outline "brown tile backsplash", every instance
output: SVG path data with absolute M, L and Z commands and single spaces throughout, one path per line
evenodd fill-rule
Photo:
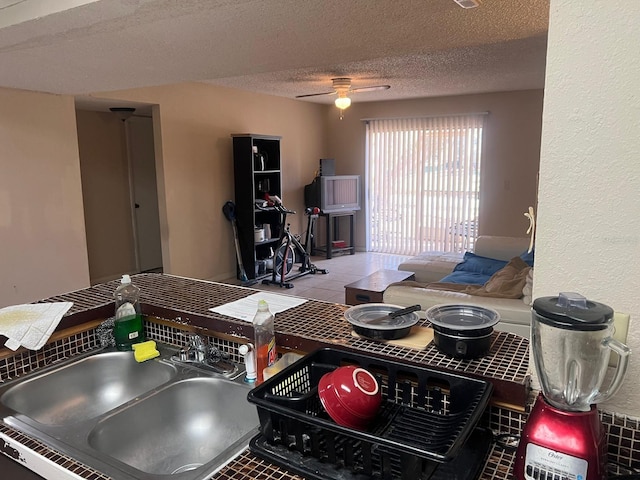
M 72 357 L 84 352 L 94 350 L 100 346 L 95 335 L 95 330 L 90 330 L 71 335 L 70 337 L 58 340 L 47 344 L 38 351 L 34 351 L 23 349 L 18 350 L 13 356 L 0 359 L 0 381 L 6 381 L 24 375 L 39 368 L 50 365 L 55 362 Z
M 621 473 L 629 473 L 625 469 L 634 469 L 636 473 L 640 472 L 640 419 L 635 419 L 625 416 L 600 411 L 600 417 L 607 433 L 608 445 L 608 457 L 610 462 L 614 462 L 623 468 Z

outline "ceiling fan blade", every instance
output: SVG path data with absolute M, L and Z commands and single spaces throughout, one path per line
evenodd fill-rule
M 378 86 L 373 86 L 354 88 L 350 89 L 349 92 L 358 93 L 374 91 L 381 90 L 385 90 L 390 89 L 390 85 L 376 85 Z
M 334 95 L 338 92 L 334 91 L 329 92 L 319 93 L 311 94 L 299 95 L 294 98 L 300 98 L 316 96 L 329 95 Z

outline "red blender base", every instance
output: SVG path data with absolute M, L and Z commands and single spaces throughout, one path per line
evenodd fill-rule
M 606 440 L 604 430 L 594 404 L 588 412 L 580 412 L 561 410 L 551 405 L 539 394 L 523 430 L 517 452 L 514 468 L 514 479 L 519 480 L 603 480 L 607 479 L 606 466 Z

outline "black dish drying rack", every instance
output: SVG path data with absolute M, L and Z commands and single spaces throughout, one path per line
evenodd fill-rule
M 370 356 L 346 350 L 323 348 L 309 354 L 251 391 L 247 399 L 256 405 L 260 421 L 260 436 L 250 443 L 253 452 L 279 464 L 278 457 L 286 459 L 286 454 L 273 456 L 269 450 L 285 448 L 303 464 L 321 465 L 333 470 L 329 477 L 337 478 L 337 472 L 346 471 L 348 475 L 340 478 L 366 478 L 390 480 L 429 479 L 440 465 L 453 461 L 474 431 L 490 399 L 492 384 L 486 381 Z M 370 371 L 377 379 L 382 391 L 383 403 L 375 420 L 363 431 L 340 426 L 328 416 L 322 407 L 317 392 L 317 385 L 323 375 L 342 365 L 357 365 Z M 286 461 L 283 467 L 297 469 Z M 304 476 L 310 473 L 305 470 L 296 469 Z

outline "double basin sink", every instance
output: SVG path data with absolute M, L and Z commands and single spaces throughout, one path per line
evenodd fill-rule
M 0 386 L 0 415 L 5 423 L 38 439 L 52 448 L 114 478 L 121 479 L 156 480 L 170 475 L 172 480 L 194 480 L 207 478 L 245 447 L 251 437 L 256 434 L 259 421 L 256 410 L 246 399 L 250 387 L 243 383 L 241 373 L 229 378 L 170 361 L 171 352 L 163 351 L 161 357 L 141 363 L 136 362 L 132 352 L 104 351 L 61 364 Z

